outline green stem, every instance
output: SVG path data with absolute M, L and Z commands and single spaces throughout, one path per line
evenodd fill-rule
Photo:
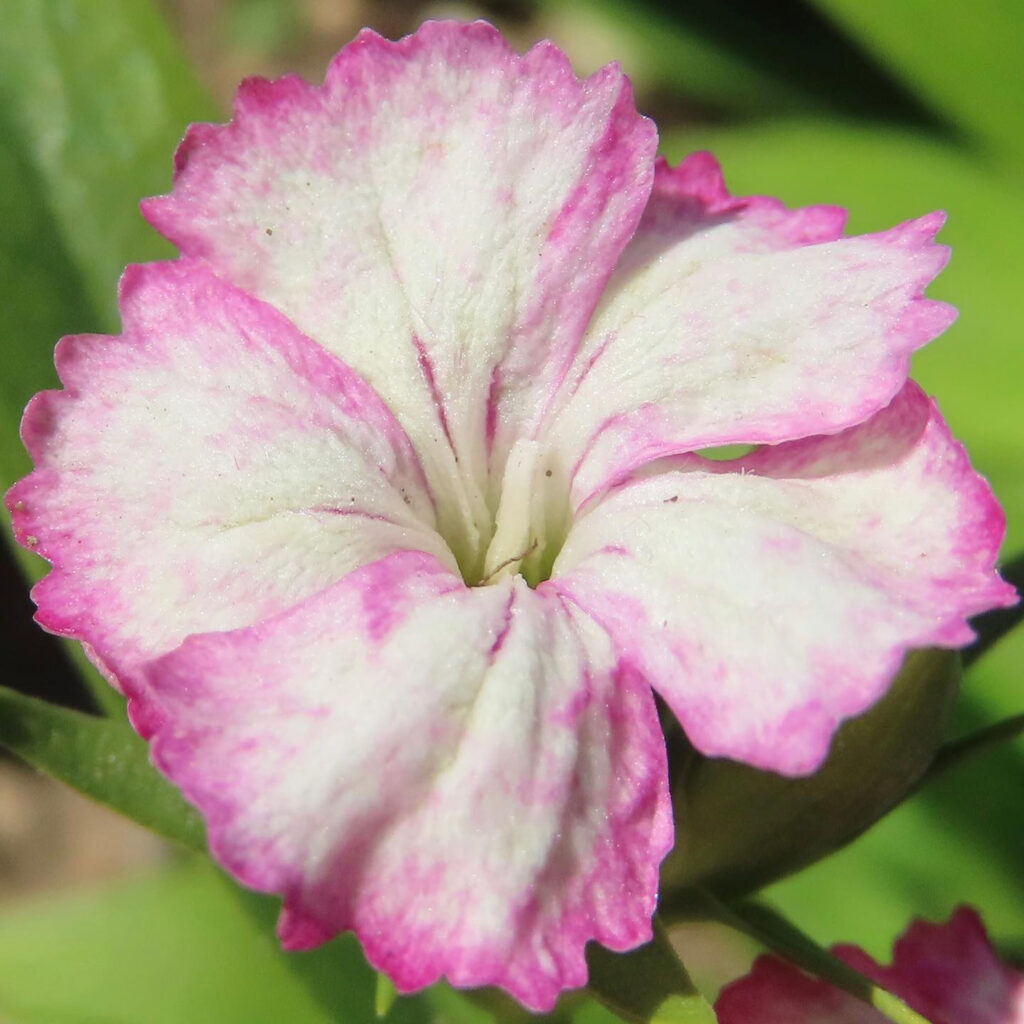
M 33 766 L 71 786 L 78 791 L 170 839 L 198 851 L 206 851 L 203 821 L 196 810 L 186 803 L 180 792 L 158 773 L 149 760 L 148 746 L 123 719 L 103 718 L 74 711 L 0 686 L 0 746 L 6 747 Z
M 660 919 L 655 916 L 653 937 L 650 943 L 626 953 L 614 953 L 593 942 L 586 951 L 589 973 L 589 992 L 610 1010 L 632 1024 L 716 1024 L 717 1018 L 711 1006 L 698 991 L 672 947 Z
M 749 936 L 770 950 L 816 977 L 844 991 L 874 1008 L 894 1024 L 931 1024 L 927 1020 L 894 995 L 836 957 L 776 912 L 761 904 L 749 902 L 726 906 L 707 892 L 693 892 L 684 908 L 691 919 L 698 916 L 715 920 Z
M 397 991 L 394 985 L 387 976 L 379 972 L 376 975 L 375 1002 L 375 1013 L 378 1020 L 382 1020 L 387 1017 L 397 998 Z
M 960 739 L 946 744 L 940 748 L 928 769 L 915 786 L 915 790 L 922 787 L 948 770 L 977 755 L 982 754 L 1024 733 L 1024 713 L 1008 718 L 978 730 Z

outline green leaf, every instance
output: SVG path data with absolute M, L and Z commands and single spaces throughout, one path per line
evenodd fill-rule
M 981 0 L 967 5 L 961 0 L 901 0 L 895 3 L 865 3 L 861 0 L 814 0 L 816 6 L 883 60 L 927 101 L 994 152 L 1012 157 L 1019 166 L 1024 153 L 1024 78 L 1021 74 L 1020 32 L 1022 11 L 1018 0 Z
M 0 338 L 4 367 L 0 379 L 0 491 L 31 468 L 17 434 L 24 405 L 36 391 L 57 385 L 52 359 L 53 345 L 62 334 L 117 329 L 116 282 L 126 262 L 170 255 L 172 250 L 146 226 L 137 210 L 138 199 L 169 187 L 173 150 L 188 121 L 211 116 L 213 109 L 148 0 L 6 0 L 0 7 L 0 219 L 5 227 L 0 240 Z M 68 651 L 101 708 L 123 715 L 123 702 L 88 662 L 78 644 L 67 643 Z M 18 549 L 19 562 L 29 579 L 37 579 L 46 569 L 41 560 Z
M 394 1005 L 397 997 L 397 991 L 394 985 L 386 975 L 379 972 L 376 976 L 375 999 L 375 1015 L 378 1020 L 386 1018 Z
M 157 833 L 193 849 L 205 850 L 204 829 L 198 814 L 150 764 L 147 744 L 124 722 L 83 714 L 0 687 L 0 743 L 34 766 Z
M 625 3 L 620 0 L 547 0 L 543 5 L 543 31 L 565 46 L 582 72 L 611 61 L 619 61 L 636 86 L 643 107 L 653 106 L 658 120 L 692 116 L 693 107 L 704 108 L 717 121 L 724 115 L 747 117 L 784 113 L 792 115 L 838 111 L 942 128 L 926 107 L 824 17 L 795 2 L 753 5 L 745 0 L 691 0 L 684 4 L 666 4 L 653 0 Z
M 283 954 L 269 928 L 258 927 L 231 887 L 207 861 L 189 861 L 156 877 L 115 886 L 97 893 L 26 905 L 0 915 L 0 1019 L 16 1024 L 176 1024 L 187 1021 L 227 1024 L 366 1024 L 373 1019 L 373 974 L 351 938 L 332 941 L 320 954 Z M 310 957 L 328 959 L 333 987 L 344 995 L 327 1010 L 299 972 Z M 411 1018 L 395 1015 L 396 1024 L 411 1024 Z
M 697 990 L 672 947 L 659 921 L 654 919 L 654 938 L 648 944 L 627 953 L 614 953 L 595 943 L 588 946 L 589 991 L 606 1006 L 625 1020 L 639 1024 L 713 1024 L 717 1019 L 711 1006 Z
M 215 116 L 215 111 L 149 0 L 6 0 L 0 8 L 0 103 L 43 187 L 46 203 L 89 297 L 106 327 L 117 327 L 114 285 L 126 263 L 170 255 L 173 251 L 146 226 L 136 206 L 140 197 L 166 190 L 170 183 L 173 151 L 188 122 Z

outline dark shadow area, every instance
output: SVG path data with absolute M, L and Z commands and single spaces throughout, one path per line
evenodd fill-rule
M 27 594 L 28 588 L 7 543 L 0 543 L 0 649 L 5 663 L 0 680 L 3 684 L 26 694 L 79 710 L 93 712 L 98 710 L 67 656 L 56 639 L 42 630 L 33 620 L 34 606 Z
M 803 0 L 724 0 L 633 0 L 633 7 L 663 19 L 672 20 L 741 58 L 749 67 L 760 68 L 826 99 L 831 108 L 844 115 L 918 126 L 950 138 L 956 134 L 954 127 L 942 119 L 879 61 L 862 50 L 829 19 Z

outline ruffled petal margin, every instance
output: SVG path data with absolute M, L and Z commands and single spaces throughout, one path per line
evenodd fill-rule
M 287 948 L 307 948 L 346 928 L 356 932 L 371 963 L 388 974 L 403 993 L 446 977 L 457 986 L 500 985 L 533 1010 L 550 1010 L 562 988 L 585 984 L 584 944 L 591 938 L 619 951 L 649 940 L 661 859 L 673 843 L 664 744 L 651 692 L 630 668 L 619 664 L 603 631 L 557 598 L 532 592 L 520 579 L 473 590 L 428 555 L 405 551 L 368 566 L 276 618 L 246 630 L 195 637 L 147 669 L 148 686 L 132 705 L 133 720 L 151 742 L 155 762 L 203 812 L 214 856 L 248 886 L 285 895 L 280 935 Z
M 378 397 L 354 372 L 298 331 L 282 315 L 214 277 L 201 265 L 182 261 L 129 267 L 121 282 L 122 335 L 66 337 L 57 348 L 57 368 L 66 389 L 37 394 L 26 410 L 21 434 L 37 468 L 5 497 L 19 542 L 52 562 L 53 570 L 33 590 L 38 622 L 55 633 L 79 639 L 117 687 L 146 660 L 174 648 L 189 634 L 252 624 L 327 586 L 358 566 L 409 547 L 452 558 L 434 530 L 433 502 L 411 442 Z
M 693 455 L 656 462 L 583 512 L 555 564 L 551 585 L 607 628 L 623 658 L 631 661 L 665 698 L 698 750 L 789 774 L 807 774 L 820 766 L 839 721 L 861 712 L 884 693 L 907 651 L 921 646 L 962 646 L 974 637 L 965 619 L 985 609 L 1016 603 L 1016 592 L 993 571 L 1005 520 L 986 482 L 974 472 L 931 401 L 911 382 L 887 408 L 864 424 L 840 434 L 762 448 L 733 462 L 715 462 Z
M 698 152 L 674 169 L 659 161 L 652 196 L 640 224 L 607 289 L 563 390 L 549 441 L 565 461 L 575 507 L 634 468 L 657 457 L 732 443 L 774 443 L 833 432 L 856 425 L 886 406 L 907 380 L 911 354 L 946 328 L 956 315 L 951 306 L 923 298 L 923 290 L 948 260 L 948 250 L 933 240 L 945 217 L 935 213 L 878 234 L 844 238 L 845 211 L 830 206 L 790 210 L 768 197 L 734 198 L 726 190 L 719 167 L 710 154 Z
M 441 502 L 442 533 L 462 532 L 484 547 L 490 524 L 488 490 L 499 486 L 506 452 L 564 373 L 610 273 L 639 221 L 651 187 L 656 136 L 653 124 L 636 113 L 628 80 L 613 65 L 580 82 L 557 46 L 542 42 L 522 57 L 487 23 L 429 22 L 403 41 L 391 42 L 366 29 L 333 60 L 322 88 L 292 76 L 273 82 L 253 78 L 241 86 L 230 124 L 193 126 L 180 149 L 173 193 L 144 203 L 146 217 L 186 255 L 206 260 L 217 273 L 284 312 L 304 331 L 361 373 L 382 396 L 412 438 Z

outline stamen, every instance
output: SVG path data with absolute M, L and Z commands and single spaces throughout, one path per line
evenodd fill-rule
M 481 583 L 488 584 L 508 575 L 515 575 L 519 570 L 522 562 L 536 547 L 539 539 L 532 533 L 530 517 L 540 447 L 535 441 L 519 440 L 514 445 L 509 455 L 502 481 L 501 494 L 495 522 L 495 533 L 486 553 Z

